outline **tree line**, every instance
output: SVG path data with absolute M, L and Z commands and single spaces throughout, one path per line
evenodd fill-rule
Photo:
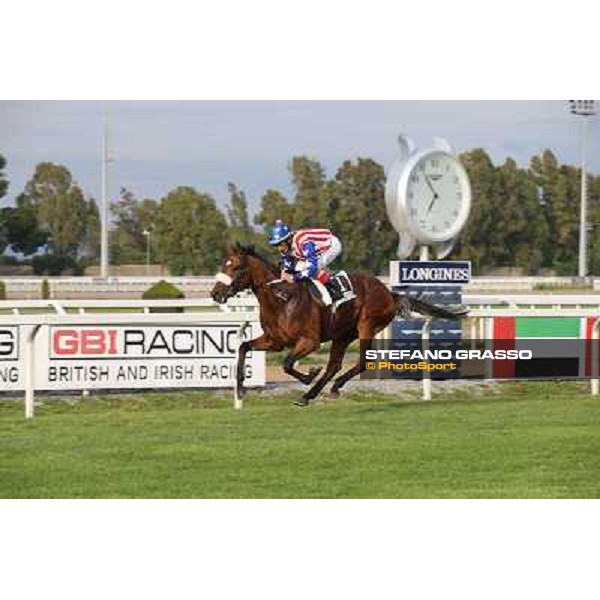
M 134 192 L 122 188 L 119 199 L 111 205 L 110 264 L 144 264 L 148 239 L 144 232 L 150 232 L 152 261 L 167 265 L 172 274 L 214 274 L 227 246 L 235 241 L 250 243 L 275 258 L 266 241 L 270 227 L 280 218 L 295 228 L 315 226 L 331 228 L 342 240 L 344 249 L 340 263 L 347 269 L 386 274 L 388 262 L 396 257 L 397 237 L 385 214 L 385 169 L 369 157 L 344 161 L 331 178 L 317 159 L 297 155 L 287 164 L 294 191 L 292 198 L 273 188 L 262 194 L 256 215 L 251 220 L 245 192 L 234 183 L 228 184 L 228 202 L 222 211 L 213 197 L 189 186 L 176 187 L 160 200 L 135 197 Z M 495 267 L 519 267 L 531 275 L 547 269 L 564 276 L 577 272 L 579 224 L 580 168 L 560 164 L 550 149 L 531 159 L 527 167 L 519 167 L 511 157 L 496 166 L 484 149 L 475 149 L 459 156 L 469 174 L 473 191 L 472 214 L 450 258 L 471 260 L 476 274 Z M 0 209 L 0 254 L 8 248 L 31 262 L 37 274 L 81 273 L 85 266 L 98 263 L 100 251 L 100 221 L 97 201 L 82 190 L 65 165 L 44 162 L 39 164 L 13 206 Z M 588 250 L 590 273 L 600 274 L 600 177 L 590 176 L 588 187 L 589 242 Z M 0 154 L 0 198 L 6 194 L 9 186 L 5 159 Z M 16 259 L 5 256 L 4 262 Z

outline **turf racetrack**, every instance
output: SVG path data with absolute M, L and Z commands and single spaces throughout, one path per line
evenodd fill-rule
M 300 409 L 289 405 L 297 391 L 276 395 L 249 393 L 242 412 L 233 411 L 230 394 L 206 392 L 99 397 L 78 401 L 44 400 L 32 421 L 24 421 L 22 402 L 0 400 L 0 497 L 9 498 L 438 498 L 540 498 L 553 497 L 596 498 L 600 497 L 600 398 L 591 398 L 588 383 L 508 383 L 445 395 L 435 388 L 438 399 L 431 402 L 356 391 L 338 400 Z

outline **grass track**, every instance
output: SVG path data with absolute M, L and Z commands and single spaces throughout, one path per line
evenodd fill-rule
M 0 497 L 7 498 L 499 498 L 598 498 L 600 494 L 600 400 L 590 397 L 587 386 L 575 383 L 504 383 L 483 397 L 460 392 L 429 403 L 403 400 L 374 393 L 353 393 L 339 401 L 297 410 L 289 405 L 297 393 L 277 396 L 249 394 L 243 412 L 232 411 L 230 396 L 211 392 L 94 398 L 74 403 L 58 400 L 46 401 L 31 422 L 24 421 L 22 402 L 0 401 Z

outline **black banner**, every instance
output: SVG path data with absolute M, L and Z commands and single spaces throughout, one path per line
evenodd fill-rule
M 400 378 L 421 379 L 425 374 L 437 379 L 581 379 L 592 377 L 592 352 L 595 346 L 598 368 L 600 372 L 600 343 L 596 340 L 555 338 L 477 340 L 434 338 L 425 343 L 421 340 L 361 340 L 361 357 L 366 363 L 366 369 L 361 375 L 361 379 L 387 379 Z

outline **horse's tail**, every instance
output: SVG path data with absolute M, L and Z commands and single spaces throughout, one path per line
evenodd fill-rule
M 393 293 L 396 304 L 397 311 L 397 315 L 405 319 L 409 319 L 413 311 L 421 314 L 434 317 L 440 319 L 446 319 L 453 320 L 462 318 L 468 314 L 469 309 L 462 306 L 449 308 L 435 304 L 422 297 L 412 297 L 405 294 Z

